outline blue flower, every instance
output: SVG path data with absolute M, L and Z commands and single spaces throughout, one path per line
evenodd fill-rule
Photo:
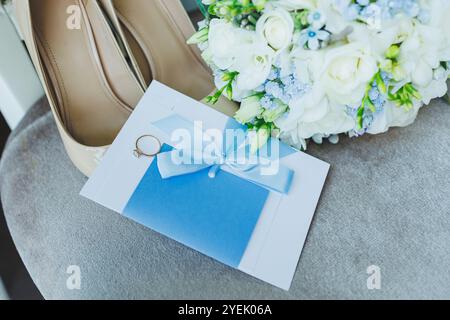
M 278 108 L 280 104 L 288 106 L 292 100 L 300 97 L 306 93 L 310 89 L 309 85 L 302 82 L 293 73 L 286 76 L 280 78 L 280 74 L 277 79 L 271 80 L 266 81 L 261 91 L 265 92 L 264 96 L 261 100 L 261 104 L 264 109 L 271 110 Z
M 375 22 L 378 19 L 390 19 L 399 14 L 404 14 L 410 17 L 417 18 L 423 22 L 429 20 L 429 13 L 422 9 L 418 0 L 379 0 L 375 1 L 365 0 L 356 0 L 356 3 L 349 3 L 345 0 L 335 0 L 336 5 L 345 18 L 350 21 L 354 20 L 361 19 L 369 23 L 371 21 Z
M 260 101 L 262 107 L 266 110 L 272 110 L 278 107 L 273 96 L 269 95 L 266 94 Z
M 371 101 L 374 101 L 379 98 L 380 94 L 379 90 L 376 88 L 372 88 L 369 93 L 369 99 L 370 97 Z
M 313 11 L 308 15 L 307 20 L 311 27 L 317 30 L 319 30 L 323 28 L 325 26 L 326 22 L 326 17 L 322 12 L 318 11 Z
M 284 94 L 283 89 L 280 83 L 276 81 L 268 81 L 265 85 L 265 93 L 275 98 L 280 99 L 283 95 Z
M 367 6 L 371 3 L 370 2 L 369 0 L 358 0 L 356 1 L 359 5 L 363 6 Z
M 327 41 L 328 43 L 329 37 L 330 39 L 330 34 L 328 31 L 322 30 L 318 30 L 311 27 L 306 29 L 305 29 L 300 33 L 299 44 L 302 47 L 306 47 L 312 50 L 317 50 L 324 46 Z
M 362 128 L 357 128 L 350 132 L 352 136 L 360 136 L 366 133 L 370 128 L 377 117 L 384 112 L 386 101 L 387 103 L 387 94 L 380 91 L 379 86 L 375 79 L 370 85 L 368 93 L 368 98 L 372 105 L 365 103 L 364 107 L 364 111 L 362 121 Z M 362 106 L 363 105 L 355 105 L 353 106 L 347 106 L 346 109 L 347 114 L 356 120 L 359 116 L 359 112 Z M 388 86 L 392 76 L 382 70 L 380 74 L 385 85 Z
M 391 18 L 399 14 L 405 14 L 410 17 L 416 17 L 421 13 L 421 8 L 417 0 L 378 0 L 376 3 L 381 9 L 385 18 Z
M 272 81 L 278 79 L 280 75 L 280 69 L 278 68 L 273 67 L 271 70 L 271 71 L 268 77 L 268 80 Z

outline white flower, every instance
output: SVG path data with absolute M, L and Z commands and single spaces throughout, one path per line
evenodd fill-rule
M 355 43 L 350 44 L 326 50 L 324 61 L 324 67 L 321 76 L 321 80 L 324 86 L 325 91 L 330 99 L 335 102 L 346 105 L 356 104 L 360 103 L 365 93 L 366 88 L 368 84 L 378 70 L 377 61 L 365 44 Z
M 254 90 L 266 81 L 270 73 L 274 59 L 275 51 L 262 42 L 255 38 L 253 43 L 242 46 L 237 54 L 236 62 L 229 70 L 240 72 L 236 80 L 236 86 L 238 91 Z
M 237 88 L 236 82 L 232 82 L 232 100 L 237 102 L 241 102 L 244 98 L 249 96 L 253 93 L 249 90 L 241 90 L 238 86 Z M 222 88 L 228 84 L 228 82 L 223 80 L 223 72 L 219 70 L 216 70 L 214 79 L 215 87 L 218 88 Z M 229 99 L 227 90 L 224 90 L 223 95 Z
M 280 0 L 274 2 L 274 5 L 281 7 L 287 10 L 308 9 L 312 9 L 316 8 L 317 4 L 317 0 Z
M 447 80 L 448 75 L 443 79 L 434 79 L 430 82 L 428 86 L 419 88 L 419 92 L 422 98 L 423 103 L 427 105 L 431 102 L 432 99 L 443 97 L 447 92 L 448 91 Z
M 291 55 L 295 66 L 296 74 L 297 78 L 303 83 L 312 84 L 319 80 L 320 74 L 323 67 L 324 61 L 324 51 L 315 51 L 307 50 L 303 48 L 298 48 L 291 53 Z
M 251 96 L 243 99 L 241 103 L 240 108 L 236 114 L 235 117 L 236 120 L 244 124 L 249 122 L 262 113 L 263 109 L 262 109 L 259 96 L 255 95 Z
M 278 53 L 274 61 L 274 66 L 278 68 L 279 68 L 279 77 L 280 79 L 284 77 L 288 76 L 294 72 L 294 67 L 291 54 L 288 50 L 286 50 L 279 53 Z
M 208 47 L 207 52 L 204 52 L 204 56 L 220 69 L 225 70 L 231 67 L 235 62 L 241 50 L 240 48 L 253 39 L 255 33 L 238 28 L 234 26 L 230 23 L 220 19 L 214 19 L 210 21 L 208 41 L 209 46 Z
M 281 8 L 273 10 L 269 10 L 262 15 L 259 19 L 256 26 L 256 31 L 260 36 L 266 40 L 269 45 L 276 51 L 280 51 L 288 47 L 291 43 L 293 33 L 294 29 L 294 23 L 292 18 L 290 14 L 285 10 Z
M 400 55 L 399 60 L 400 66 L 405 74 L 405 79 L 412 82 L 421 95 L 427 95 L 424 98 L 425 103 L 429 103 L 430 99 L 445 95 L 442 88 L 445 81 L 437 82 L 434 76 L 435 70 L 439 68 L 442 61 L 446 61 L 450 58 L 449 54 L 448 45 L 444 34 L 441 29 L 434 27 L 420 24 L 416 24 L 412 33 L 405 39 L 400 48 Z M 440 95 L 432 96 L 432 92 Z M 433 88 L 436 84 L 440 88 Z
M 450 10 L 450 2 L 447 0 L 419 0 L 421 9 L 425 14 L 427 19 L 421 19 L 422 24 L 428 24 L 433 26 L 437 26 L 441 25 L 444 27 L 443 31 L 450 31 L 450 27 L 449 27 L 447 22 L 448 16 L 448 10 Z
M 233 20 L 216 18 L 200 25 L 201 30 L 189 42 L 199 44 L 203 57 L 215 72 L 215 85 L 235 101 L 241 101 L 241 107 L 234 117 L 241 123 L 250 123 L 257 119 L 266 123 L 261 129 L 271 128 L 272 122 L 279 128 L 280 138 L 292 145 L 305 148 L 307 139 L 318 141 L 326 137 L 336 138 L 338 134 L 360 132 L 354 111 L 361 106 L 363 97 L 367 92 L 374 105 L 367 105 L 367 112 L 364 116 L 364 128 L 371 134 L 383 133 L 391 127 L 408 126 L 415 120 L 420 109 L 434 98 L 442 96 L 448 91 L 447 83 L 450 72 L 443 63 L 450 61 L 450 0 L 411 0 L 406 1 L 378 0 L 252 0 L 261 15 L 253 31 L 250 25 L 243 23 L 244 28 L 239 27 L 240 16 Z M 288 99 L 278 93 L 285 91 L 295 91 L 295 85 L 282 87 L 283 80 L 292 78 L 305 88 L 300 93 Z M 372 83 L 374 77 L 380 69 L 387 73 L 382 79 L 388 81 L 387 88 L 394 96 L 378 96 L 386 91 L 377 77 L 378 91 Z M 252 149 L 256 150 L 268 139 L 270 130 L 254 131 L 255 138 L 252 142 Z M 294 16 L 303 10 L 302 23 L 307 19 L 307 25 L 297 30 Z M 214 5 L 218 0 L 200 0 L 207 5 Z M 265 92 L 264 101 L 259 93 Z
M 261 128 L 256 131 L 252 130 L 248 132 L 248 137 L 250 141 L 250 152 L 252 155 L 257 153 L 257 151 L 261 149 L 267 142 L 270 137 L 271 131 L 267 128 Z
M 290 103 L 290 111 L 287 116 L 276 121 L 276 123 L 284 135 L 290 135 L 291 140 L 295 140 L 299 141 L 310 138 L 316 134 L 321 134 L 326 136 L 346 132 L 354 128 L 355 122 L 352 118 L 347 115 L 344 106 L 333 103 L 331 103 L 322 90 L 321 85 L 317 84 L 310 92 Z
M 396 24 L 390 26 L 379 30 L 368 29 L 364 24 L 356 24 L 352 25 L 353 32 L 349 34 L 347 38 L 349 42 L 356 42 L 369 47 L 373 55 L 379 59 L 385 56 L 386 51 L 394 44 L 401 43 L 406 35 L 406 30 L 412 31 L 408 28 L 412 25 L 408 24 L 406 20 L 402 20 L 400 21 L 396 21 Z
M 404 127 L 409 125 L 413 123 L 417 116 L 420 109 L 423 105 L 422 101 L 414 100 L 412 109 L 406 109 L 406 108 L 397 106 L 395 103 L 388 101 L 386 103 L 383 111 L 375 116 L 374 121 L 366 133 L 373 134 L 378 134 L 383 133 L 387 131 L 392 127 Z
M 429 25 L 435 28 L 435 30 L 439 32 L 443 38 L 441 45 L 441 58 L 444 62 L 450 60 L 450 24 L 448 20 L 450 16 L 450 1 L 446 0 L 420 0 L 422 1 L 421 5 L 429 11 L 429 15 L 430 21 Z
M 383 22 L 382 28 L 382 32 L 389 33 L 389 32 L 393 33 L 393 43 L 397 44 L 402 42 L 411 35 L 414 30 L 414 20 L 407 17 L 401 16 L 395 19 L 389 19 Z
M 337 36 L 352 25 L 352 23 L 344 18 L 340 10 L 341 10 L 340 6 L 339 1 L 335 0 L 334 1 L 326 0 L 317 0 L 317 7 L 323 14 L 326 18 L 326 30 Z M 346 6 L 348 6 L 349 0 L 344 0 Z
M 232 71 L 237 71 L 239 74 L 236 79 L 233 90 L 233 98 L 241 98 L 243 93 L 253 90 L 265 82 L 270 72 L 275 53 L 254 31 L 245 30 L 238 28 L 223 20 L 213 19 L 210 24 L 209 37 L 209 46 L 207 50 L 203 52 L 203 56 L 206 60 L 211 62 L 216 69 Z
M 284 104 L 279 102 L 276 102 L 275 107 L 274 109 L 266 109 L 263 113 L 262 115 L 264 120 L 267 122 L 273 122 L 275 121 L 287 111 L 287 105 Z

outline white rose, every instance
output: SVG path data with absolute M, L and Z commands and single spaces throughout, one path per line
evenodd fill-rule
M 263 14 L 258 21 L 256 27 L 256 31 L 260 36 L 266 40 L 269 45 L 276 51 L 280 51 L 288 47 L 291 43 L 293 33 L 294 29 L 294 23 L 290 13 L 283 9 L 279 8 L 277 9 L 268 11 Z
M 284 135 L 291 135 L 289 140 L 294 141 L 301 141 L 310 138 L 316 134 L 329 135 L 339 134 L 349 131 L 354 128 L 355 122 L 346 112 L 344 106 L 331 103 L 322 90 L 319 83 L 310 92 L 290 103 L 290 111 L 287 117 L 283 117 L 275 122 Z
M 275 1 L 274 4 L 276 6 L 281 7 L 287 10 L 308 9 L 312 9 L 316 8 L 317 4 L 317 0 L 278 0 L 280 1 Z
M 365 93 L 366 88 L 368 84 L 378 70 L 377 61 L 368 48 L 362 44 L 358 43 L 353 43 L 339 47 L 328 49 L 325 54 L 324 63 L 324 67 L 321 76 L 321 81 L 327 94 L 329 99 L 337 103 L 346 105 L 351 104 L 358 104 L 362 99 Z
M 238 53 L 235 64 L 230 69 L 230 70 L 239 72 L 236 81 L 237 90 L 244 91 L 254 90 L 266 81 L 270 73 L 274 59 L 275 51 L 266 45 L 268 44 L 263 43 L 256 38 L 253 43 L 241 46 Z
M 210 21 L 208 40 L 208 49 L 204 53 L 204 57 L 210 61 L 220 69 L 225 70 L 231 67 L 235 62 L 241 46 L 249 42 L 254 36 L 254 32 L 235 27 L 233 24 L 221 19 L 214 19 Z
M 257 116 L 261 114 L 263 110 L 261 106 L 260 99 L 261 98 L 256 95 L 255 95 L 243 99 L 239 109 L 235 116 L 235 119 L 241 123 L 245 124 L 249 122 Z

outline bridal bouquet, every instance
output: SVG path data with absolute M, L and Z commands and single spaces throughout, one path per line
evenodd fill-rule
M 450 73 L 450 1 L 446 0 L 202 0 L 198 0 L 206 19 L 200 23 L 199 30 L 188 42 L 198 44 L 206 61 L 214 72 L 217 93 L 207 98 L 213 104 L 222 95 L 241 103 L 236 119 L 258 133 L 260 144 L 265 143 L 269 135 L 275 135 L 293 146 L 304 149 L 310 138 L 320 144 L 325 137 L 335 144 L 340 133 L 356 136 L 383 133 L 391 127 L 409 125 L 414 121 L 420 108 L 429 103 L 431 99 L 444 96 L 448 89 L 446 83 Z

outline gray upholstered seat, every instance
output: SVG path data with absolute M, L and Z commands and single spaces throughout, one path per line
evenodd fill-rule
M 0 191 L 6 217 L 16 245 L 33 279 L 45 298 L 349 298 L 450 298 L 450 108 L 443 101 L 437 101 L 422 111 L 416 123 L 408 128 L 395 129 L 387 134 L 353 140 L 345 139 L 338 145 L 311 146 L 310 153 L 331 163 L 332 170 L 327 183 L 290 291 L 285 292 L 229 268 L 78 196 L 85 179 L 71 164 L 65 153 L 45 103 L 37 105 L 11 137 L 1 164 Z M 71 265 L 79 265 L 82 273 L 81 290 L 69 291 L 66 286 L 66 268 Z M 368 290 L 366 269 L 370 264 L 381 267 L 381 290 Z

